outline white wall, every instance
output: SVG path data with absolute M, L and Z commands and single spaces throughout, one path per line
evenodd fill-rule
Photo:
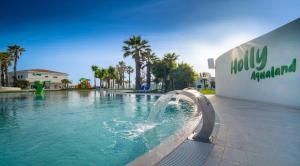
M 239 46 L 227 52 L 219 57 L 216 61 L 216 91 L 217 95 L 243 99 L 253 100 L 265 102 L 276 103 L 296 107 L 300 107 L 300 70 L 299 66 L 300 60 L 300 17 L 298 19 L 260 37 Z M 291 66 L 293 59 L 296 59 L 296 68 L 295 72 L 285 72 L 281 75 L 263 79 L 259 81 L 251 79 L 253 71 L 257 72 L 258 70 L 249 66 L 249 70 L 246 70 L 244 64 L 241 71 L 234 74 L 231 73 L 231 63 L 237 58 L 237 62 L 245 58 L 246 51 L 248 50 L 248 62 L 250 55 L 250 51 L 253 46 L 255 51 L 255 57 L 257 49 L 260 49 L 260 55 L 263 48 L 267 47 L 267 59 L 265 67 L 258 72 L 266 72 L 272 73 L 272 66 L 281 68 L 282 65 L 286 65 Z M 256 68 L 260 64 L 256 63 Z M 292 67 L 290 71 L 294 71 Z M 243 64 L 246 63 L 244 59 Z
M 50 81 L 52 83 L 61 83 L 61 80 L 64 79 L 68 79 L 68 77 L 69 76 L 60 74 L 52 73 L 36 72 L 29 72 L 26 79 L 27 80 L 30 82 L 39 81 Z M 32 74 L 35 73 L 41 74 L 41 76 Z M 49 76 L 47 77 L 44 76 Z

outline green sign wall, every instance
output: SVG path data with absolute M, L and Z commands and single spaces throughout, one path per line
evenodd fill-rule
M 244 56 L 241 56 L 244 58 L 237 59 L 239 58 L 234 58 L 234 59 L 231 63 L 231 74 L 235 75 L 244 70 L 245 71 L 252 71 L 251 77 L 250 78 L 251 80 L 255 80 L 258 82 L 261 80 L 266 79 L 270 79 L 275 77 L 284 75 L 288 73 L 292 73 L 296 72 L 296 66 L 297 61 L 296 58 L 292 59 L 292 60 L 291 64 L 284 65 L 278 66 L 272 66 L 271 68 L 267 69 L 266 70 L 266 65 L 268 61 L 268 50 L 267 46 L 265 46 L 260 50 L 259 48 L 255 49 L 253 46 L 250 50 L 246 50 Z

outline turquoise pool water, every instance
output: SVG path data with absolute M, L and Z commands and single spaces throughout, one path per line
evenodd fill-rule
M 0 166 L 12 165 L 17 166 L 45 165 L 49 166 L 64 165 L 80 166 L 85 165 L 123 165 L 133 160 L 156 146 L 163 140 L 177 131 L 192 115 L 192 111 L 180 111 L 174 108 L 169 108 L 162 114 L 160 119 L 155 121 L 149 120 L 148 116 L 153 108 L 154 103 L 159 97 L 151 95 L 119 94 L 95 91 L 59 91 L 55 92 L 48 92 L 43 96 L 38 97 L 31 93 L 10 93 L 0 94 Z

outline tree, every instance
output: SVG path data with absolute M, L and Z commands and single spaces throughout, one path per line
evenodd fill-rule
M 3 84 L 2 84 L 4 77 L 2 70 L 2 60 L 3 62 L 1 51 L 0 54 L 0 73 L 1 71 L 0 76 L 0 88 L 1 88 Z
M 115 80 L 116 76 L 116 70 L 113 66 L 109 66 L 108 69 L 108 88 L 110 88 L 110 80 L 112 80 L 113 81 L 112 84 L 112 88 L 114 88 L 114 80 Z
M 9 81 L 8 68 L 10 64 L 11 60 L 11 55 L 7 52 L 0 52 L 1 69 L 1 83 L 4 87 L 5 84 L 5 86 L 9 86 Z
M 117 67 L 116 69 L 117 69 L 115 73 L 117 73 L 115 75 L 115 79 L 118 86 L 118 90 L 119 89 L 121 84 L 122 86 L 124 82 L 123 80 L 123 76 L 121 72 L 120 73 L 120 68 Z
M 135 36 L 135 35 L 133 36 L 124 42 L 125 45 L 123 47 L 124 55 L 122 56 L 127 57 L 131 56 L 135 61 L 136 80 L 135 87 L 137 89 L 139 89 L 141 85 L 141 68 L 143 63 L 142 58 L 143 55 L 146 50 L 146 49 L 150 48 L 150 47 L 147 40 L 143 40 L 140 36 Z
M 158 59 L 155 55 L 155 54 L 151 52 L 151 49 L 147 49 L 147 51 L 148 52 L 144 53 L 143 59 L 146 63 L 144 67 L 143 65 L 143 69 L 145 67 L 147 68 L 146 73 L 146 82 L 148 86 L 150 86 L 151 80 L 151 74 L 152 66 Z
M 189 64 L 185 63 L 180 63 L 182 64 L 178 64 L 178 67 L 172 70 L 170 74 L 170 76 L 172 79 L 174 84 L 172 88 L 173 90 L 176 89 L 182 89 L 191 86 L 195 83 L 197 76 L 197 74 Z
M 134 72 L 134 70 L 131 66 L 127 66 L 126 69 L 127 75 L 128 73 L 128 77 L 129 81 L 128 79 L 129 87 L 130 89 L 131 87 L 131 82 L 130 78 L 132 78 L 130 76 L 132 75 L 130 74 Z
M 104 78 L 107 71 L 105 71 L 107 70 L 103 68 L 99 68 L 96 72 L 95 75 L 96 73 L 96 79 L 97 77 L 100 81 L 100 87 L 101 89 L 103 85 L 102 84 L 102 83 L 105 78 Z
M 168 53 L 164 55 L 163 60 L 162 60 L 165 67 L 164 68 L 164 75 L 163 79 L 164 83 L 164 90 L 165 92 L 169 90 L 170 89 L 169 85 L 171 81 L 172 89 L 174 88 L 172 76 L 171 78 L 170 75 L 171 71 L 177 67 L 177 65 L 176 61 L 178 57 L 179 56 L 174 53 Z
M 157 84 L 162 81 L 162 87 L 161 87 L 162 89 L 160 90 L 163 90 L 165 81 L 164 77 L 165 79 L 166 67 L 166 66 L 162 60 L 158 60 L 153 64 L 152 69 L 152 73 L 155 78 L 154 80 L 155 80 Z
M 12 46 L 8 46 L 8 51 L 11 56 L 12 56 L 14 64 L 13 71 L 14 69 L 13 84 L 15 87 L 17 83 L 16 70 L 17 72 L 17 62 L 20 57 L 25 50 L 25 49 L 18 45 L 10 45 Z
M 94 88 L 96 88 L 96 82 L 97 72 L 99 69 L 99 67 L 95 65 L 92 65 L 91 68 L 94 74 Z
M 178 57 L 179 56 L 174 53 L 166 53 L 162 59 L 163 60 L 159 60 L 157 57 L 156 59 L 152 65 L 152 73 L 155 78 L 155 82 L 158 84 L 161 80 L 162 84 L 162 87 L 161 87 L 164 92 L 174 89 L 174 75 L 171 75 L 172 71 L 177 68 L 177 64 L 176 62 Z M 172 86 L 171 87 L 169 86 L 170 82 Z
M 125 74 L 126 69 L 126 65 L 124 61 L 119 61 L 117 67 L 118 72 L 119 72 L 122 86 L 124 89 Z
M 63 86 L 66 88 L 68 88 L 68 86 L 71 82 L 71 81 L 67 79 L 63 79 L 62 78 L 61 83 L 65 85 Z M 83 78 L 82 77 L 82 79 L 83 79 Z
M 20 79 L 21 80 L 17 80 L 17 87 L 21 87 L 19 88 L 24 89 L 28 87 L 29 85 L 29 81 L 28 80 Z
M 106 82 L 106 88 L 109 88 L 109 83 L 110 81 L 108 69 L 101 69 L 101 74 L 100 72 L 103 81 L 104 79 Z

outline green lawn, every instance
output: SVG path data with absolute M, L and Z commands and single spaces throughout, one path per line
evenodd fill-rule
M 201 88 L 200 93 L 205 94 L 215 94 L 215 90 L 213 89 L 202 89 Z

